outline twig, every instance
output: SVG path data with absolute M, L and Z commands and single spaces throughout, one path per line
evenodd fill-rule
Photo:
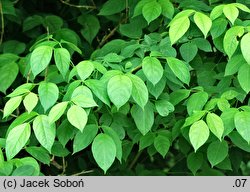
M 120 24 L 117 26 L 112 30 L 111 30 L 109 34 L 104 36 L 98 46 L 98 48 L 102 47 L 109 38 L 114 35 L 114 34 L 117 30 Z
M 10 114 L 10 116 L 17 118 L 17 116 L 13 114 Z M 4 112 L 4 110 L 0 109 L 1 112 Z
M 0 7 L 1 21 L 1 31 L 0 42 L 0 46 L 2 44 L 4 33 L 4 19 L 2 5 L 2 1 L 0 0 Z
M 141 154 L 141 152 L 138 152 L 133 160 L 129 166 L 128 169 L 131 170 L 136 163 L 139 158 Z
M 53 161 L 52 159 L 51 164 L 57 168 L 57 169 L 62 170 L 63 168 L 63 166 L 58 163 L 54 160 Z
M 63 0 L 60 0 L 60 2 L 66 5 L 73 7 L 87 9 L 96 9 L 96 8 L 95 4 L 94 6 L 82 5 L 77 5 L 69 3 Z
M 95 171 L 93 170 L 86 171 L 84 170 L 78 173 L 76 173 L 70 176 L 78 176 L 84 174 L 91 173 Z

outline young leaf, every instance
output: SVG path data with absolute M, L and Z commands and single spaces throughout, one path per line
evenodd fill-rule
M 182 61 L 173 57 L 168 57 L 167 60 L 167 62 L 170 68 L 176 76 L 177 77 L 184 83 L 187 84 L 189 84 L 190 80 L 190 75 L 188 66 Z
M 45 46 L 40 46 L 34 49 L 34 50 L 31 55 L 30 59 L 30 63 L 32 72 L 34 75 L 35 76 L 37 75 L 45 69 L 49 64 L 52 57 L 52 54 L 53 48 L 49 46 L 47 46 L 43 45 Z
M 224 160 L 228 154 L 228 146 L 227 142 L 223 140 L 224 141 L 215 141 L 211 143 L 208 147 L 207 152 L 207 157 L 212 167 L 218 164 Z
M 27 95 L 26 95 L 23 101 L 23 103 L 25 107 L 29 114 L 31 111 L 32 111 L 37 104 L 38 103 L 38 99 L 37 94 L 31 92 Z
M 158 153 L 159 152 L 162 156 L 164 159 L 166 155 L 169 150 L 169 149 L 171 145 L 171 143 L 169 137 L 168 137 L 165 135 L 161 134 L 157 136 L 154 140 L 154 146 Z
M 247 93 L 250 91 L 250 77 L 249 79 L 250 71 L 250 65 L 249 65 L 245 63 L 245 64 L 242 65 L 239 69 L 238 73 L 237 78 L 242 89 Z
M 98 132 L 98 126 L 94 124 L 88 124 L 83 130 L 83 132 L 79 131 L 77 133 L 75 136 L 73 144 L 73 153 L 76 153 L 84 149 L 89 146 L 95 137 Z
M 200 120 L 196 122 L 190 127 L 189 134 L 190 141 L 195 151 L 196 152 L 207 140 L 209 136 L 209 129 L 207 125 L 203 120 Z
M 228 4 L 224 6 L 223 11 L 224 15 L 229 19 L 232 24 L 234 24 L 234 23 L 237 18 L 239 14 L 239 12 L 237 8 L 236 9 L 235 5 L 231 4 Z
M 94 140 L 92 144 L 92 149 L 91 147 L 92 153 L 96 162 L 101 169 L 103 169 L 104 173 L 108 170 L 113 163 L 115 159 L 116 155 L 116 147 L 115 143 L 111 137 L 109 135 L 101 133 L 102 134 L 97 135 Z
M 59 90 L 56 84 L 49 82 L 41 82 L 39 85 L 38 90 L 39 98 L 41 103 L 43 107 L 45 112 L 52 106 L 55 104 L 59 96 Z
M 92 107 L 97 106 L 96 102 L 94 101 L 93 96 L 91 91 L 88 87 L 84 86 L 80 86 L 76 88 L 73 92 L 71 96 L 71 101 L 72 101 L 77 105 L 84 108 L 88 108 Z
M 142 80 L 142 79 L 135 75 L 131 74 L 127 74 L 127 75 L 130 79 L 132 83 L 132 97 L 139 106 L 143 109 L 146 104 L 148 101 L 148 90 L 145 84 Z
M 221 141 L 222 136 L 224 131 L 224 125 L 222 120 L 219 116 L 214 113 L 208 113 L 206 119 L 207 124 L 212 133 Z
M 62 116 L 66 109 L 67 108 L 68 102 L 62 102 L 60 103 L 59 103 L 52 107 L 48 115 L 50 123 L 54 123 L 56 121 Z
M 67 112 L 67 117 L 69 122 L 78 129 L 82 132 L 83 132 L 83 128 L 84 129 L 87 122 L 88 118 L 87 114 L 84 109 L 76 105 L 72 105 Z
M 54 124 L 50 124 L 48 116 L 44 115 L 40 115 L 36 117 L 33 122 L 33 129 L 36 137 L 40 144 L 46 149 L 50 152 L 55 139 L 56 130 Z
M 189 154 L 187 158 L 187 165 L 188 169 L 192 171 L 193 175 L 195 175 L 198 170 L 202 167 L 203 161 L 204 157 L 203 159 L 203 154 L 198 152 L 196 153 L 193 152 Z
M 29 138 L 31 133 L 31 129 L 29 124 L 28 123 L 24 123 L 24 124 L 19 125 L 13 128 L 9 133 L 6 140 L 6 152 L 7 160 L 9 160 L 13 158 L 25 145 L 27 142 Z
M 144 110 L 140 107 L 138 105 L 134 105 L 131 110 L 131 114 L 134 120 L 136 125 L 140 132 L 144 135 L 150 131 L 152 126 L 153 126 L 154 120 L 154 113 L 153 109 L 152 104 L 148 103 L 144 108 Z
M 212 22 L 210 18 L 206 15 L 200 12 L 196 12 L 194 15 L 194 21 L 198 27 L 202 32 L 205 38 L 206 38 L 207 34 L 211 28 L 212 24 Z
M 147 3 L 143 6 L 142 11 L 143 17 L 147 20 L 148 24 L 152 21 L 159 17 L 162 11 L 162 8 L 160 4 L 156 1 L 152 1 L 152 2 Z
M 70 61 L 70 54 L 68 50 L 64 48 L 55 48 L 54 51 L 54 55 L 55 63 L 58 69 L 65 79 L 65 77 L 69 69 Z
M 147 57 L 144 58 L 142 62 L 142 68 L 143 72 L 149 81 L 154 85 L 159 82 L 163 75 L 163 68 L 160 62 L 157 58 L 147 56 Z
M 76 67 L 77 73 L 83 81 L 91 75 L 94 69 L 94 66 L 92 62 L 90 61 L 80 61 L 82 62 L 78 63 Z
M 249 145 L 250 143 L 250 112 L 243 111 L 245 112 L 237 112 L 234 117 L 234 121 L 236 129 L 238 132 L 242 137 L 244 139 L 248 142 Z
M 116 75 L 109 80 L 107 86 L 107 92 L 110 99 L 113 103 L 118 109 L 126 103 L 129 99 L 132 93 L 132 83 L 129 77 L 128 77 L 124 75 Z
M 201 111 L 206 103 L 208 99 L 208 94 L 206 92 L 202 91 L 201 92 L 195 93 L 190 96 L 187 102 L 187 110 L 189 115 L 190 115 L 195 111 Z
M 242 54 L 244 58 L 247 62 L 250 66 L 250 53 L 249 55 L 250 49 L 250 42 L 249 44 L 250 40 L 250 32 L 249 32 L 243 36 L 241 40 L 241 48 Z
M 18 97 L 14 97 L 7 101 L 7 102 L 4 107 L 3 112 L 3 118 L 9 116 L 20 104 L 22 100 L 22 96 L 16 96 Z

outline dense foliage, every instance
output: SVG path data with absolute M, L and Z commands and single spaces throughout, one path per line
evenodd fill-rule
M 250 104 L 249 100 L 250 82 L 250 0 L 243 0 L 163 0 L 0 0 L 1 31 L 0 44 L 0 166 L 0 175 L 180 175 L 250 175 Z

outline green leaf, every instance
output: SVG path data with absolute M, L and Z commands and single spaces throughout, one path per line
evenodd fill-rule
M 147 88 L 150 94 L 152 94 L 157 100 L 158 98 L 162 93 L 166 86 L 166 78 L 167 77 L 163 76 L 160 81 L 156 84 L 154 85 L 149 81 L 147 81 Z
M 69 69 L 70 61 L 70 54 L 68 50 L 64 48 L 55 48 L 54 51 L 54 55 L 55 63 L 58 69 L 65 79 L 65 77 Z
M 228 4 L 224 6 L 223 11 L 224 15 L 229 19 L 232 24 L 234 24 L 234 23 L 237 18 L 239 14 L 239 12 L 237 8 L 236 9 L 235 5 L 231 4 Z
M 195 93 L 190 96 L 187 102 L 187 110 L 189 115 L 190 115 L 195 111 L 201 111 L 206 103 L 207 103 L 208 98 L 208 94 L 206 92 L 200 91 L 202 92 Z
M 196 152 L 207 140 L 209 136 L 209 129 L 207 125 L 203 120 L 200 120 L 191 125 L 189 132 L 189 135 L 190 141 L 195 151 Z
M 20 104 L 22 100 L 22 96 L 16 96 L 18 97 L 14 97 L 8 100 L 4 107 L 3 112 L 3 118 L 9 116 Z
M 102 134 L 97 135 L 94 140 L 92 144 L 92 149 L 91 147 L 92 153 L 96 162 L 101 169 L 103 169 L 104 173 L 110 168 L 114 161 L 116 156 L 116 147 L 115 143 L 111 137 L 109 135 L 101 133 Z
M 163 75 L 163 68 L 160 62 L 157 58 L 147 56 L 147 57 L 144 58 L 142 62 L 142 68 L 143 72 L 149 81 L 154 85 L 160 81 Z
M 245 63 L 245 64 L 242 65 L 239 69 L 238 73 L 237 78 L 242 89 L 247 93 L 250 91 L 250 65 L 249 65 Z
M 229 137 L 234 145 L 235 145 L 239 148 L 249 153 L 250 151 L 250 146 L 246 140 L 242 138 L 242 136 L 236 131 L 232 131 L 229 135 Z
M 148 24 L 152 21 L 159 17 L 162 11 L 162 8 L 160 4 L 156 1 L 152 1 L 152 2 L 147 3 L 143 6 L 142 10 L 142 14 L 145 19 L 147 20 Z
M 7 160 L 9 160 L 13 158 L 25 145 L 27 142 L 29 138 L 31 133 L 31 129 L 29 124 L 28 123 L 24 123 L 24 124 L 19 125 L 13 128 L 9 133 L 6 140 L 6 152 Z
M 48 116 L 44 115 L 40 115 L 36 117 L 33 122 L 33 129 L 36 137 L 40 144 L 50 152 L 51 152 L 51 148 L 53 144 L 55 139 L 55 135 L 56 131 L 55 126 L 54 124 L 50 124 Z
M 7 97 L 14 97 L 18 96 L 23 95 L 30 92 L 34 87 L 34 84 L 30 83 L 25 83 L 21 85 L 14 90 L 14 91 L 7 95 Z
M 96 136 L 98 132 L 98 126 L 94 124 L 88 124 L 83 130 L 82 132 L 80 131 L 79 130 L 75 136 L 73 144 L 73 153 L 76 153 L 84 149 L 90 145 L 93 140 Z
M 250 66 L 250 53 L 249 55 L 250 49 L 250 43 L 249 45 L 250 39 L 250 32 L 249 32 L 243 36 L 241 40 L 241 48 L 242 54 L 244 58 L 247 62 Z
M 154 114 L 153 107 L 151 103 L 148 103 L 144 108 L 144 110 L 140 107 L 138 105 L 134 105 L 131 110 L 131 114 L 134 120 L 137 127 L 142 134 L 145 135 L 150 131 L 153 125 L 154 121 Z
M 173 4 L 168 0 L 158 0 L 158 2 L 161 6 L 162 10 L 162 15 L 170 19 L 172 19 L 172 18 L 174 14 L 174 10 L 175 12 Z
M 212 167 L 218 164 L 224 160 L 228 154 L 228 146 L 227 142 L 223 140 L 224 141 L 215 141 L 211 143 L 208 147 L 207 152 L 207 157 Z
M 48 115 L 50 123 L 53 123 L 59 119 L 64 113 L 67 107 L 68 103 L 69 102 L 62 102 L 60 103 L 59 103 L 52 107 Z
M 186 127 L 191 125 L 202 118 L 206 113 L 206 111 L 204 110 L 202 111 L 195 111 L 190 115 L 192 116 L 187 117 L 185 120 L 185 122 L 183 126 L 181 127 Z
M 211 19 L 206 15 L 200 12 L 196 12 L 194 15 L 194 21 L 198 27 L 202 32 L 205 38 L 206 38 L 207 35 L 210 29 L 211 29 L 212 23 Z
M 171 145 L 170 138 L 165 135 L 161 134 L 159 134 L 154 140 L 154 146 L 158 153 L 159 152 L 162 156 L 164 159 L 166 155 L 169 150 L 169 149 Z
M 80 79 L 84 81 L 86 79 L 91 75 L 94 70 L 94 66 L 92 62 L 90 61 L 81 61 L 81 62 L 77 64 L 76 69 L 77 73 L 80 77 Z
M 174 90 L 171 94 L 170 92 L 170 100 L 169 100 L 174 106 L 181 102 L 183 100 L 189 97 L 191 91 L 189 90 L 183 89 L 179 89 L 175 91 Z
M 70 153 L 68 149 L 63 146 L 60 142 L 56 141 L 55 141 L 51 149 L 51 154 L 58 157 L 65 157 L 69 155 Z
M 198 152 L 196 153 L 193 152 L 189 154 L 187 158 L 187 165 L 188 169 L 192 171 L 193 175 L 197 174 L 196 173 L 202 166 L 204 158 L 203 159 L 203 154 Z
M 250 143 L 250 112 L 239 112 L 237 113 L 236 113 L 234 117 L 234 121 L 236 128 L 236 129 L 238 132 L 242 137 L 244 139 L 248 142 L 249 145 Z
M 100 24 L 98 18 L 96 16 L 92 15 L 82 15 L 78 17 L 77 22 L 83 26 L 83 29 L 81 31 L 81 35 L 87 40 L 89 44 L 91 44 L 93 40 L 96 36 L 100 28 Z
M 169 31 L 169 35 L 171 43 L 171 45 L 172 45 L 178 41 L 187 31 L 188 30 L 190 25 L 190 21 L 188 17 L 189 16 L 182 16 L 177 19 L 173 20 L 169 25 L 170 25 Z
M 237 39 L 237 38 L 242 36 L 244 33 L 244 27 L 242 26 L 235 26 L 227 30 L 227 31 L 224 37 L 223 42 L 223 47 L 225 52 L 229 57 L 230 58 L 232 57 L 238 46 L 239 42 Z
M 232 75 L 238 72 L 239 68 L 245 63 L 245 59 L 243 58 L 242 54 L 237 54 L 239 55 L 236 55 L 230 58 L 226 66 L 225 71 L 225 76 Z
M 188 66 L 182 61 L 173 57 L 168 57 L 167 60 L 168 65 L 172 71 L 176 76 L 177 77 L 184 83 L 187 84 L 189 84 L 190 80 L 190 75 Z
M 121 11 L 125 9 L 126 5 L 126 1 L 122 0 L 109 0 L 105 2 L 102 7 L 98 15 L 104 15 L 102 16 L 112 15 L 116 13 L 120 13 Z
M 220 17 L 221 14 L 222 16 L 223 10 L 223 9 L 225 5 L 219 5 L 215 7 L 214 7 L 210 14 L 210 18 L 213 20 L 214 20 L 219 17 Z
M 80 86 L 76 88 L 73 92 L 71 96 L 71 101 L 72 101 L 77 105 L 84 108 L 88 108 L 98 106 L 94 100 L 93 97 L 91 90 L 89 88 L 85 86 Z
M 59 141 L 63 146 L 64 148 L 65 146 L 69 140 L 73 139 L 75 135 L 75 131 L 76 131 L 75 127 L 71 125 L 69 121 L 66 118 L 59 126 L 57 129 L 57 133 L 56 134 Z
M 132 83 L 132 97 L 139 106 L 143 109 L 146 104 L 147 104 L 148 100 L 148 90 L 145 84 L 142 80 L 142 79 L 135 75 L 131 74 L 127 74 L 127 75 L 130 79 Z
M 48 150 L 46 150 L 42 147 L 33 146 L 25 148 L 26 151 L 35 158 L 39 161 L 45 164 L 49 165 L 50 163 L 50 157 L 47 151 Z
M 250 13 L 250 9 L 245 5 L 240 3 L 231 3 L 234 5 L 239 9 L 240 9 L 245 12 Z
M 44 20 L 43 25 L 50 33 L 53 33 L 62 28 L 64 22 L 62 18 L 58 16 L 54 15 L 49 15 L 47 16 L 46 16 Z
M 0 64 L 0 91 L 4 93 L 5 93 L 8 88 L 9 88 L 16 78 L 19 71 L 18 66 L 15 62 L 11 62 L 1 61 L 4 62 Z
M 157 100 L 155 103 L 155 105 L 156 109 L 159 114 L 160 115 L 164 117 L 164 116 L 168 116 L 169 114 L 170 113 L 174 111 L 175 109 L 172 103 L 171 104 L 168 100 L 164 99 L 160 99 L 162 100 Z
M 11 175 L 12 176 L 35 176 L 35 171 L 36 171 L 34 167 L 30 165 L 25 165 L 21 166 L 15 169 Z
M 18 159 L 14 159 L 12 160 L 13 162 L 17 168 L 21 166 L 28 165 L 29 165 L 35 168 L 34 175 L 37 176 L 39 175 L 40 171 L 40 167 L 38 163 L 34 158 L 30 157 L 23 157 L 25 158 Z
M 235 108 L 232 108 L 228 109 L 222 112 L 221 116 L 220 116 L 223 122 L 225 130 L 224 131 L 223 137 L 224 136 L 225 136 L 232 132 L 233 131 L 235 127 L 234 118 L 235 114 L 239 111 Z
M 116 75 L 109 80 L 107 86 L 107 92 L 110 99 L 113 103 L 118 109 L 126 103 L 129 99 L 132 93 L 132 83 L 129 77 L 128 77 L 124 75 Z
M 179 50 L 180 50 L 180 53 L 183 59 L 187 62 L 189 62 L 193 60 L 196 55 L 198 51 L 198 49 L 195 43 L 193 42 L 190 42 L 182 44 Z
M 67 112 L 67 117 L 68 119 L 71 124 L 82 132 L 83 132 L 84 129 L 88 119 L 88 116 L 85 110 L 82 108 L 76 105 L 72 105 Z
M 26 95 L 23 101 L 23 103 L 25 107 L 29 114 L 33 109 L 34 109 L 38 102 L 38 98 L 37 94 L 31 92 L 27 95 Z
M 219 18 L 215 20 L 214 20 L 212 24 L 211 30 L 210 31 L 213 38 L 214 39 L 218 37 L 224 33 L 227 27 L 228 23 L 228 21 L 224 18 Z
M 224 125 L 222 120 L 219 116 L 214 113 L 208 113 L 206 119 L 207 124 L 212 133 L 221 141 L 222 136 L 224 131 Z
M 41 72 L 48 66 L 52 57 L 52 51 L 53 51 L 52 47 L 48 46 L 40 46 L 36 48 L 35 48 L 31 55 L 30 60 L 31 69 L 34 76 L 38 75 Z

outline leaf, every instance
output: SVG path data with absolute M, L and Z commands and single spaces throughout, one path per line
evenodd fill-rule
M 224 18 L 219 18 L 215 20 L 214 20 L 212 24 L 212 26 L 210 31 L 213 38 L 214 39 L 222 35 L 225 31 L 227 27 L 228 23 L 228 21 Z
M 3 118 L 9 116 L 20 104 L 22 100 L 22 96 L 16 96 L 18 97 L 14 97 L 8 100 L 4 107 L 3 112 Z
M 158 98 L 162 93 L 166 86 L 166 77 L 163 76 L 160 81 L 156 84 L 154 85 L 149 81 L 147 81 L 147 88 L 150 94 L 152 94 L 157 100 Z
M 50 163 L 50 157 L 47 151 L 48 150 L 46 150 L 42 147 L 33 146 L 25 148 L 26 151 L 35 158 L 39 161 L 45 164 L 49 165 Z
M 208 147 L 207 152 L 207 157 L 209 161 L 212 166 L 212 167 L 218 164 L 224 160 L 228 154 L 228 146 L 227 142 L 223 140 L 224 141 L 215 141 L 211 143 Z
M 51 152 L 51 148 L 54 142 L 55 138 L 56 131 L 55 126 L 54 124 L 50 124 L 48 116 L 44 115 L 40 115 L 36 117 L 33 122 L 33 129 L 36 137 L 40 144 L 46 149 L 50 152 Z
M 213 20 L 214 20 L 219 17 L 220 17 L 221 14 L 222 16 L 223 10 L 223 9 L 225 5 L 219 5 L 215 7 L 214 7 L 210 14 L 210 18 Z
M 196 173 L 202 166 L 204 158 L 203 159 L 203 154 L 198 152 L 196 153 L 193 152 L 189 154 L 187 158 L 187 165 L 188 169 L 192 171 L 193 175 L 197 174 Z
M 59 96 L 59 90 L 56 84 L 49 82 L 40 82 L 39 86 L 38 87 L 38 93 L 40 101 L 43 107 L 45 112 L 51 107 L 55 104 Z
M 150 132 L 149 132 L 145 135 L 140 137 L 139 144 L 139 151 L 140 151 L 150 146 L 154 143 L 155 135 L 154 133 Z
M 196 152 L 207 140 L 209 136 L 209 129 L 207 125 L 203 120 L 200 120 L 192 124 L 189 131 L 189 135 L 190 141 L 195 151 Z
M 96 162 L 101 169 L 103 169 L 104 173 L 110 168 L 114 161 L 116 156 L 116 147 L 115 143 L 111 137 L 109 135 L 101 133 L 102 134 L 97 135 L 94 140 L 92 144 L 92 148 L 91 148 L 93 156 Z
M 92 62 L 90 61 L 81 61 L 81 62 L 77 64 L 76 69 L 77 73 L 80 77 L 80 79 L 84 81 L 86 79 L 91 75 L 94 69 L 94 66 Z
M 229 60 L 226 66 L 225 70 L 225 74 L 224 76 L 232 75 L 238 72 L 239 68 L 245 63 L 245 61 L 242 55 L 243 54 L 237 54 L 239 55 L 232 56 Z
M 235 145 L 239 148 L 249 153 L 250 151 L 250 146 L 246 140 L 242 138 L 242 136 L 236 131 L 232 131 L 229 135 L 229 137 L 234 145 Z
M 210 29 L 211 29 L 212 23 L 211 19 L 206 15 L 200 12 L 196 12 L 194 15 L 194 21 L 198 27 L 202 32 L 205 38 L 206 38 L 207 35 Z
M 234 118 L 235 114 L 239 111 L 235 108 L 231 108 L 229 109 L 228 109 L 222 112 L 221 116 L 220 116 L 223 122 L 225 129 L 223 135 L 224 136 L 228 135 L 229 134 L 233 131 L 235 127 Z
M 91 90 L 89 88 L 85 86 L 80 86 L 76 88 L 73 92 L 71 96 L 71 101 L 72 101 L 77 105 L 84 108 L 88 108 L 98 106 L 94 100 L 93 97 Z
M 59 119 L 64 113 L 67 107 L 68 103 L 69 102 L 62 102 L 60 103 L 59 103 L 52 107 L 48 115 L 50 123 L 53 123 Z
M 221 141 L 222 136 L 224 131 L 224 125 L 222 120 L 219 116 L 214 113 L 208 113 L 206 119 L 207 124 L 212 133 Z
M 172 18 L 174 14 L 174 10 L 175 12 L 173 4 L 168 0 L 158 0 L 158 2 L 161 6 L 162 10 L 162 15 L 163 15 L 168 18 L 171 19 L 172 19 Z
M 36 94 L 31 92 L 27 95 L 26 95 L 23 101 L 23 103 L 25 107 L 29 114 L 33 109 L 34 109 L 38 102 L 38 98 Z
M 29 138 L 31 133 L 31 129 L 29 124 L 28 123 L 24 123 L 24 124 L 19 125 L 13 128 L 9 133 L 6 140 L 6 152 L 7 160 L 11 160 L 25 145 L 27 142 Z
M 89 124 L 83 129 L 82 133 L 81 131 L 78 131 L 74 138 L 73 147 L 73 154 L 78 152 L 84 149 L 90 145 L 93 140 L 96 136 L 98 132 L 98 126 L 94 124 Z
M 234 117 L 234 121 L 236 129 L 238 132 L 242 137 L 244 139 L 248 142 L 249 145 L 250 143 L 250 112 L 243 111 L 245 112 L 237 112 Z
M 170 39 L 171 43 L 171 45 L 172 45 L 178 41 L 187 31 L 188 30 L 190 25 L 190 21 L 188 17 L 189 16 L 184 16 L 182 17 L 181 17 L 177 19 L 176 19 L 170 23 L 169 34 Z
M 70 61 L 70 54 L 68 50 L 64 48 L 55 48 L 54 51 L 54 55 L 55 63 L 57 67 L 57 68 L 63 76 L 65 78 L 66 75 L 69 69 Z
M 33 52 L 31 53 L 30 62 L 32 72 L 34 76 L 38 75 L 41 72 L 48 66 L 52 57 L 52 51 L 53 51 L 52 47 L 48 46 L 38 46 L 40 47 L 35 48 Z
M 12 176 L 35 176 L 35 171 L 36 171 L 34 167 L 30 165 L 23 165 L 15 169 L 11 175 Z
M 82 15 L 78 17 L 77 22 L 83 26 L 83 29 L 81 29 L 81 35 L 87 40 L 89 44 L 91 44 L 93 40 L 96 36 L 100 28 L 100 25 L 99 21 L 97 17 L 93 15 Z
M 124 75 L 115 75 L 115 76 L 111 78 L 108 82 L 107 87 L 107 92 L 110 99 L 113 103 L 118 109 L 126 103 L 129 99 L 132 93 L 132 83 L 129 77 L 128 77 Z
M 168 65 L 172 71 L 176 76 L 177 77 L 184 83 L 188 85 L 190 81 L 190 75 L 188 66 L 182 61 L 173 57 L 168 57 L 167 60 Z
M 4 93 L 5 93 L 8 88 L 9 88 L 16 78 L 19 71 L 18 66 L 15 62 L 9 62 L 11 63 L 5 62 L 2 64 L 0 64 L 0 91 Z
M 239 14 L 239 12 L 237 8 L 236 9 L 235 5 L 231 4 L 228 4 L 224 6 L 223 11 L 224 15 L 229 19 L 232 24 L 234 24 L 234 23 L 237 18 Z
M 64 148 L 65 146 L 69 140 L 73 139 L 75 135 L 75 131 L 76 131 L 75 127 L 71 125 L 69 121 L 66 119 L 58 126 L 57 131 L 57 133 L 56 134 L 59 141 L 63 146 Z
M 164 117 L 164 116 L 168 116 L 169 114 L 170 113 L 174 111 L 175 109 L 172 103 L 171 104 L 168 100 L 164 99 L 160 99 L 162 100 L 157 100 L 155 103 L 155 105 L 156 109 L 159 114 L 160 115 Z
M 195 111 L 201 111 L 206 103 L 208 99 L 208 94 L 206 92 L 200 91 L 202 92 L 195 93 L 190 96 L 187 102 L 187 110 L 189 115 L 190 115 Z
M 58 157 L 65 157 L 69 155 L 70 153 L 68 149 L 63 146 L 60 142 L 56 141 L 55 141 L 51 149 L 51 154 Z
M 152 104 L 148 103 L 144 108 L 144 110 L 140 107 L 138 105 L 134 105 L 131 110 L 131 114 L 134 120 L 137 127 L 142 134 L 145 135 L 150 131 L 153 125 L 154 121 L 154 113 L 153 109 Z
M 82 108 L 76 105 L 72 105 L 67 112 L 67 116 L 68 120 L 71 124 L 82 132 L 83 132 L 83 128 L 84 129 L 88 119 L 88 116 L 85 110 Z
M 159 82 L 163 75 L 163 68 L 160 62 L 157 58 L 147 56 L 147 57 L 144 58 L 142 62 L 142 68 L 143 72 L 149 81 L 154 85 L 155 85 Z
M 249 32 L 243 36 L 241 40 L 241 48 L 242 54 L 244 58 L 247 62 L 250 66 L 250 54 L 249 56 L 250 48 L 250 44 L 249 46 L 250 38 L 250 32 Z
M 171 94 L 170 92 L 170 100 L 169 100 L 174 106 L 181 102 L 183 100 L 189 97 L 191 91 L 189 90 L 183 89 L 179 89 L 175 91 L 174 90 Z
M 142 14 L 145 19 L 147 20 L 148 24 L 152 21 L 159 17 L 162 11 L 162 8 L 160 4 L 156 1 L 152 1 L 152 2 L 147 3 L 143 6 L 142 10 Z
M 250 65 L 249 65 L 245 63 L 245 64 L 242 65 L 239 69 L 238 73 L 237 78 L 242 89 L 247 93 L 250 91 Z
M 139 106 L 143 109 L 146 104 L 147 104 L 148 100 L 148 90 L 145 84 L 142 79 L 135 75 L 131 74 L 127 74 L 127 75 L 130 79 L 132 83 L 132 97 Z
M 198 49 L 195 43 L 191 42 L 186 43 L 182 44 L 179 50 L 180 50 L 180 53 L 183 59 L 187 62 L 189 62 L 193 60 L 196 55 L 198 51 Z
M 126 2 L 123 0 L 109 0 L 105 2 L 102 7 L 98 15 L 104 15 L 102 16 L 112 15 L 116 13 L 120 13 L 121 11 L 125 9 L 126 5 Z
M 241 37 L 244 33 L 244 27 L 242 26 L 235 26 L 227 30 L 227 31 L 224 37 L 223 42 L 223 47 L 225 52 L 229 57 L 230 58 L 232 57 L 238 46 L 239 42 L 237 39 L 237 37 Z
M 185 120 L 185 122 L 182 127 L 186 127 L 191 125 L 202 118 L 206 113 L 206 111 L 204 110 L 202 111 L 195 111 L 195 112 L 190 115 L 192 116 L 187 117 Z
M 158 153 L 159 152 L 162 156 L 164 159 L 166 155 L 169 150 L 169 149 L 171 145 L 171 143 L 169 137 L 168 137 L 165 135 L 161 134 L 157 136 L 154 140 L 154 146 Z

